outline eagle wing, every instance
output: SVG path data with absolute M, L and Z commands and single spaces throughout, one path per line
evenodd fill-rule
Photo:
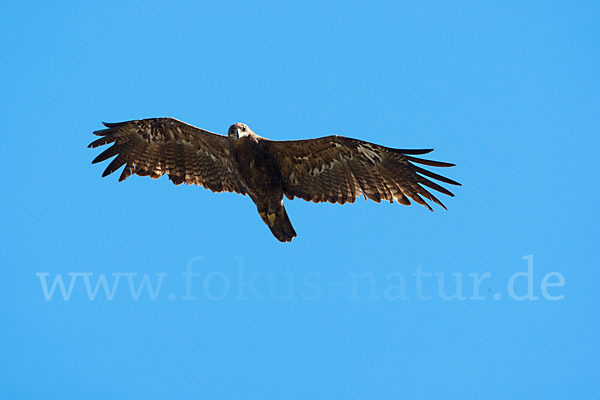
M 454 196 L 451 192 L 427 177 L 452 185 L 460 185 L 459 183 L 415 165 L 420 164 L 437 167 L 449 167 L 455 164 L 421 159 L 412 156 L 430 153 L 433 149 L 414 150 L 394 149 L 355 139 L 339 136 L 329 136 L 315 139 L 291 141 L 271 141 L 269 145 L 279 165 L 284 183 L 284 193 L 290 199 L 297 197 L 313 202 L 352 203 L 361 194 L 374 201 L 386 200 L 410 206 L 410 199 L 432 210 L 430 205 L 422 198 L 427 199 L 445 208 L 441 201 L 424 187 L 430 188 L 449 196 Z
M 156 179 L 166 173 L 176 186 L 182 183 L 199 185 L 216 192 L 228 191 L 246 194 L 246 189 L 238 177 L 229 159 L 227 137 L 197 128 L 172 118 L 154 118 L 115 123 L 103 123 L 108 128 L 93 133 L 101 137 L 87 147 L 92 148 L 111 143 L 115 143 L 96 157 L 91 163 L 97 163 L 115 156 L 104 171 L 102 177 L 106 176 L 126 165 L 119 178 L 119 182 L 134 174 L 150 177 Z

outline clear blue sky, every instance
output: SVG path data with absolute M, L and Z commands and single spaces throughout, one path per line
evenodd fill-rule
M 229 398 L 584 399 L 599 398 L 598 205 L 598 154 L 600 119 L 600 6 L 598 2 L 290 2 L 16 2 L 4 3 L 0 21 L 1 186 L 2 234 L 0 305 L 0 397 L 5 399 L 60 398 Z M 443 173 L 462 183 L 454 198 L 444 198 L 448 211 L 360 201 L 353 205 L 310 204 L 298 199 L 285 204 L 298 236 L 290 245 L 277 242 L 262 222 L 249 198 L 231 194 L 215 194 L 197 186 L 174 186 L 166 179 L 100 177 L 104 166 L 89 164 L 98 151 L 86 149 L 101 121 L 119 121 L 168 115 L 222 134 L 232 122 L 246 122 L 261 136 L 283 140 L 341 134 L 399 148 L 435 148 L 432 158 L 458 164 Z M 102 277 L 114 293 L 103 291 Z

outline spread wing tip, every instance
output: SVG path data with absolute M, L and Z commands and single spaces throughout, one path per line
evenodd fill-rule
M 405 155 L 405 158 L 410 161 L 414 163 L 431 166 L 438 167 L 453 167 L 457 165 L 453 163 L 452 163 L 437 161 L 413 157 Z
M 99 146 L 107 144 L 115 141 L 115 138 L 110 134 L 114 133 L 114 128 L 122 125 L 128 122 L 121 122 L 115 123 L 101 122 L 108 129 L 104 129 L 93 131 L 92 133 L 97 136 L 100 136 L 101 138 L 94 141 L 87 146 L 89 148 L 95 148 Z
M 117 127 L 127 122 L 106 122 L 102 121 L 101 123 L 106 127 L 108 128 L 112 128 Z
M 417 155 L 421 155 L 429 153 L 435 150 L 431 148 L 429 149 L 392 149 L 399 153 L 404 154 Z

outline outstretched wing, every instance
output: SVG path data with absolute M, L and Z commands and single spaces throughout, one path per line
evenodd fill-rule
M 88 147 L 92 148 L 111 143 L 115 143 L 96 157 L 91 163 L 97 163 L 116 156 L 108 165 L 102 176 L 106 176 L 126 165 L 119 178 L 119 182 L 134 174 L 158 178 L 166 173 L 176 185 L 183 183 L 200 185 L 216 192 L 228 191 L 245 194 L 246 190 L 231 165 L 226 137 L 194 127 L 172 118 L 155 118 L 116 123 L 103 123 L 108 128 L 93 133 L 101 138 L 91 143 Z
M 362 194 L 366 197 L 377 202 L 384 200 L 410 205 L 410 199 L 432 210 L 423 197 L 446 208 L 425 186 L 452 197 L 452 192 L 425 177 L 432 178 L 448 184 L 459 185 L 459 183 L 415 165 L 414 163 L 437 167 L 449 167 L 455 164 L 420 159 L 412 156 L 429 153 L 434 149 L 413 150 L 394 149 L 355 139 L 338 136 L 329 136 L 315 139 L 292 141 L 272 141 L 269 146 L 279 163 L 284 183 L 284 192 L 288 198 L 298 197 L 308 201 L 339 203 L 354 202 L 356 198 Z

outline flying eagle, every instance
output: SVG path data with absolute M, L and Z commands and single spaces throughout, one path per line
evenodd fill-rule
M 419 164 L 437 167 L 450 167 L 454 164 L 412 157 L 430 152 L 434 149 L 411 150 L 390 148 L 359 140 L 335 135 L 306 140 L 276 141 L 266 139 L 256 134 L 244 123 L 236 123 L 230 127 L 226 136 L 206 131 L 171 118 L 154 118 L 115 123 L 103 123 L 107 128 L 93 133 L 101 137 L 90 144 L 89 149 L 114 142 L 91 162 L 97 163 L 115 156 L 103 172 L 103 178 L 124 166 L 119 182 L 134 174 L 158 178 L 166 173 L 174 184 L 196 184 L 216 192 L 228 191 L 250 196 L 256 205 L 261 218 L 278 240 L 289 243 L 296 234 L 283 205 L 284 194 L 290 200 L 296 197 L 315 202 L 352 203 L 361 195 L 378 203 L 382 200 L 410 205 L 409 198 L 433 211 L 424 198 L 446 208 L 425 186 L 449 196 L 454 196 L 449 190 L 426 178 L 432 178 L 454 186 L 460 183 L 414 165 Z

